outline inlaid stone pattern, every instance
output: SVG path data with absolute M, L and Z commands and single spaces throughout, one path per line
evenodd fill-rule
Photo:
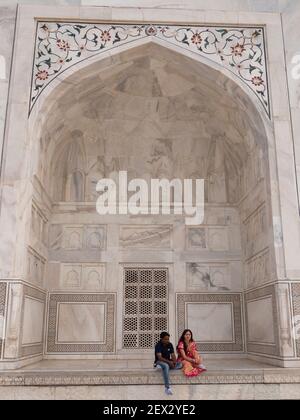
M 6 295 L 6 291 L 7 287 L 6 283 L 2 283 L 1 281 L 0 286 L 0 360 L 2 357 L 2 346 L 3 340 L 4 322 L 5 315 Z
M 300 357 L 300 283 L 295 283 L 291 285 L 292 289 L 292 294 L 293 314 L 294 317 L 293 321 L 293 325 L 296 343 L 296 351 L 297 357 Z
M 43 287 L 45 268 L 46 259 L 35 250 L 31 247 L 29 245 L 27 253 L 28 258 L 27 271 L 27 277 L 28 281 L 33 283 L 41 287 Z
M 237 293 L 215 293 L 211 294 L 207 293 L 177 293 L 177 315 L 178 337 L 180 337 L 184 329 L 189 327 L 193 320 L 196 312 L 198 322 L 194 325 L 198 326 L 200 339 L 196 340 L 198 347 L 201 352 L 215 352 L 219 353 L 234 352 L 242 352 L 244 349 L 243 342 L 241 294 Z M 209 331 L 205 325 L 209 325 L 210 319 L 218 320 L 217 330 L 213 339 L 202 341 L 201 336 Z M 229 335 L 233 336 L 229 339 Z M 203 329 L 201 326 L 203 323 Z
M 66 290 L 70 289 L 75 290 L 80 290 L 105 291 L 105 264 L 73 264 L 61 264 L 60 285 L 61 289 Z
M 156 226 L 120 226 L 120 246 L 126 248 L 164 248 L 169 249 L 171 246 L 171 237 L 172 227 L 168 225 Z
M 93 354 L 102 353 L 113 352 L 115 344 L 115 294 L 111 293 L 52 293 L 49 298 L 49 306 L 46 353 L 72 354 L 89 353 Z M 82 329 L 94 328 L 98 328 L 99 336 L 102 341 L 84 342 L 78 339 L 82 336 L 92 336 L 87 330 L 82 334 Z M 59 337 L 71 337 L 75 337 L 69 342 L 59 343 Z M 98 322 L 101 322 L 101 329 L 98 325 Z M 104 333 L 104 342 L 101 338 Z M 62 304 L 63 311 L 59 309 Z M 66 305 L 70 305 L 68 311 Z M 80 305 L 82 305 L 82 311 L 80 311 Z M 79 310 L 74 310 L 76 306 Z M 63 319 L 59 318 L 66 315 Z M 102 311 L 105 306 L 105 312 Z M 99 311 L 96 310 L 98 305 Z M 68 314 L 72 314 L 71 318 Z
M 93 225 L 80 225 L 54 224 L 50 226 L 49 239 L 49 243 L 50 249 L 54 250 L 58 250 L 62 249 L 71 251 L 72 250 L 84 250 L 82 249 L 97 250 L 104 249 L 106 245 L 106 233 L 105 226 Z
M 216 63 L 233 73 L 247 85 L 258 98 L 269 116 L 269 108 L 268 87 L 265 52 L 265 36 L 263 27 L 243 27 L 184 26 L 143 24 L 139 25 L 103 24 L 71 22 L 51 22 L 39 21 L 36 36 L 30 108 L 31 110 L 39 96 L 48 84 L 69 67 L 86 59 L 93 56 L 133 41 L 149 37 L 177 46 L 204 57 Z

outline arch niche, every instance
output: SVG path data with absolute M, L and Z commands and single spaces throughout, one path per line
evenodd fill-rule
M 48 271 L 44 286 L 49 290 L 70 291 L 61 275 L 69 276 L 65 265 L 72 271 L 72 260 L 80 278 L 78 290 L 73 287 L 72 294 L 82 291 L 116 293 L 115 352 L 133 351 L 135 347 L 142 347 L 151 354 L 149 341 L 138 340 L 143 332 L 138 331 L 137 346 L 125 346 L 124 297 L 122 264 L 150 267 L 169 267 L 169 290 L 166 326 L 176 338 L 183 324 L 194 328 L 206 352 L 241 353 L 246 352 L 246 342 L 257 339 L 275 346 L 277 341 L 273 307 L 261 316 L 270 316 L 272 334 L 265 336 L 265 330 L 254 332 L 247 326 L 249 314 L 243 304 L 242 295 L 273 279 L 275 264 L 272 224 L 267 118 L 259 101 L 238 78 L 204 59 L 172 47 L 168 48 L 153 42 L 123 48 L 101 58 L 97 57 L 74 66 L 49 85 L 41 95 L 30 117 L 32 132 L 31 141 L 39 145 L 35 149 L 37 164 L 32 175 L 38 179 L 52 202 L 48 243 L 49 248 Z M 95 210 L 95 185 L 100 178 L 111 176 L 120 170 L 128 170 L 128 178 L 205 178 L 205 222 L 203 226 L 186 227 L 182 216 L 114 216 L 100 217 Z M 90 270 L 102 273 L 101 290 L 87 286 L 90 264 Z M 65 237 L 77 234 L 76 249 L 64 250 Z M 191 312 L 179 313 L 181 300 L 190 308 Z M 96 232 L 99 239 L 90 247 L 88 237 Z M 151 329 L 155 330 L 155 318 L 164 314 L 153 314 Z M 204 319 L 207 327 L 202 330 L 199 326 Z M 206 309 L 205 303 L 211 304 L 209 313 Z M 138 314 L 137 330 L 142 314 Z

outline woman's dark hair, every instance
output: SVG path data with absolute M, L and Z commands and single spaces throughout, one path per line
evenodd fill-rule
M 193 334 L 191 330 L 189 329 L 185 329 L 182 334 L 180 338 L 178 344 L 183 341 L 184 349 L 185 353 L 187 350 L 187 345 L 186 345 L 184 337 L 187 332 L 190 332 L 191 336 L 190 342 L 193 342 L 194 341 L 193 336 Z M 177 346 L 177 352 L 178 350 L 178 345 Z
M 161 332 L 160 337 L 160 339 L 162 339 L 167 336 L 170 337 L 170 334 L 167 332 Z

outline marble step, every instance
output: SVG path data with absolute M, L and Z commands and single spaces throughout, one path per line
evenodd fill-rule
M 12 371 L 0 371 L 0 386 L 28 386 L 107 385 L 162 385 L 162 375 L 160 369 L 154 369 L 150 360 L 100 360 L 43 360 L 43 361 Z M 222 361 L 210 360 L 205 361 L 207 371 L 196 377 L 186 378 L 181 370 L 170 372 L 171 381 L 175 385 L 208 384 L 300 384 L 300 368 L 280 368 L 248 360 L 237 360 Z

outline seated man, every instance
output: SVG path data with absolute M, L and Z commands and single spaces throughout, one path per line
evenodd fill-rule
M 155 358 L 154 367 L 159 366 L 162 370 L 165 387 L 165 393 L 168 395 L 172 395 L 172 391 L 170 385 L 169 373 L 169 369 L 179 369 L 182 367 L 182 363 L 176 362 L 176 356 L 174 352 L 174 348 L 172 344 L 169 340 L 170 336 L 168 332 L 162 332 L 160 335 L 160 341 L 156 344 L 155 349 Z

